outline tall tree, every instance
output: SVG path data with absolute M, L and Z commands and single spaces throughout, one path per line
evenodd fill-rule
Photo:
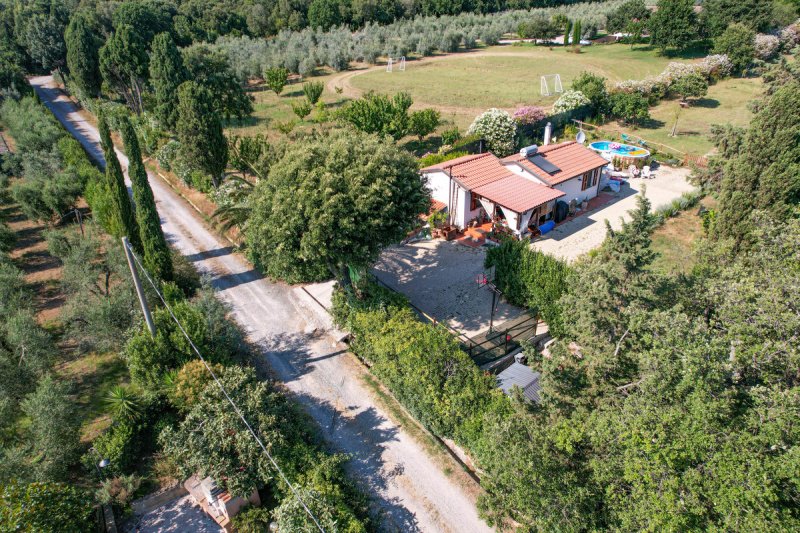
M 204 44 L 198 44 L 183 50 L 183 60 L 188 74 L 187 78 L 205 87 L 211 94 L 215 109 L 218 115 L 228 120 L 232 117 L 241 118 L 251 113 L 253 109 L 251 98 L 244 90 L 242 82 L 231 69 L 226 56 Z
M 772 21 L 774 7 L 772 0 L 705 0 L 703 4 L 703 9 L 701 13 L 701 20 L 705 33 L 712 38 L 721 35 L 731 23 L 740 23 L 757 32 L 763 32 L 768 30 Z
M 188 163 L 205 172 L 210 176 L 215 187 L 221 184 L 228 161 L 228 152 L 227 143 L 223 133 L 222 126 L 213 101 L 213 97 L 209 90 L 194 81 L 186 81 L 178 88 L 178 118 L 176 128 L 177 135 L 181 145 L 181 155 Z
M 733 66 L 735 72 L 740 73 L 744 71 L 748 67 L 755 57 L 755 32 L 743 24 L 739 23 L 731 23 L 723 33 L 714 39 L 714 54 L 722 54 L 727 55 Z
M 99 66 L 99 50 L 102 43 L 99 37 L 99 29 L 93 15 L 88 12 L 81 12 L 72 17 L 65 33 L 66 49 L 66 61 L 70 77 L 80 90 L 93 97 L 98 95 L 101 89 L 102 79 Z
M 106 186 L 115 207 L 113 216 L 116 220 L 112 226 L 118 229 L 119 233 L 118 237 L 127 236 L 135 250 L 139 253 L 143 252 L 139 235 L 139 230 L 124 179 L 124 175 L 115 151 L 106 117 L 101 113 L 98 119 L 98 128 L 106 165 Z
M 683 50 L 690 46 L 699 36 L 699 30 L 696 15 L 694 11 L 694 2 L 690 0 L 659 0 L 656 11 L 651 18 L 649 25 L 652 43 L 663 52 L 669 49 Z
M 146 170 L 142 160 L 138 139 L 129 119 L 126 117 L 121 120 L 121 133 L 129 162 L 128 173 L 131 182 L 137 220 L 144 258 L 144 266 L 153 274 L 162 280 L 171 280 L 173 275 L 171 254 L 162 230 L 152 191 L 149 184 Z
M 56 17 L 42 14 L 36 14 L 28 21 L 25 27 L 25 41 L 28 54 L 42 68 L 49 71 L 55 70 L 60 73 L 66 63 L 66 49 L 64 41 L 64 26 Z
M 629 0 L 607 15 L 607 30 L 611 33 L 626 31 L 629 24 L 633 21 L 646 21 L 650 16 L 651 12 L 647 7 L 644 0 Z
M 143 102 L 142 97 L 148 72 L 149 61 L 145 43 L 134 29 L 126 24 L 118 27 L 99 52 L 100 69 L 104 79 L 110 85 L 123 97 L 131 110 L 139 115 L 143 110 Z
M 181 54 L 169 33 L 162 33 L 154 37 L 152 44 L 149 70 L 150 76 L 150 81 L 154 91 L 155 106 L 153 112 L 163 126 L 172 132 L 175 128 L 177 117 L 177 95 L 178 87 L 188 78 Z
M 300 142 L 289 148 L 281 160 L 273 165 L 267 178 L 259 181 L 251 198 L 252 214 L 246 232 L 251 259 L 269 275 L 292 282 L 337 278 L 347 287 L 349 283 L 348 267 L 363 268 L 373 262 L 384 247 L 401 239 L 428 208 L 429 196 L 409 154 L 376 136 L 345 129 L 336 131 Z

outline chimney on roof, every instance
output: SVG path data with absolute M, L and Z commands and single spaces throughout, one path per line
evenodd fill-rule
M 550 144 L 550 142 L 552 134 L 552 125 L 549 121 L 545 126 L 544 135 L 544 140 L 543 145 L 546 146 Z

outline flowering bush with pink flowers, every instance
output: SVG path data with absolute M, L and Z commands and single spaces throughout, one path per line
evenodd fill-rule
M 796 46 L 800 45 L 800 21 L 799 21 L 784 28 L 780 32 L 779 37 L 782 49 L 787 52 L 790 52 Z
M 547 114 L 544 108 L 537 106 L 523 106 L 514 111 L 513 116 L 514 120 L 523 125 L 529 125 L 534 124 L 544 119 L 547 115 Z
M 781 45 L 779 37 L 774 35 L 762 34 L 757 34 L 754 40 L 755 52 L 756 57 L 764 61 L 770 60 L 777 56 Z

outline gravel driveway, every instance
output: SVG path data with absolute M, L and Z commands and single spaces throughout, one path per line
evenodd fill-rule
M 166 239 L 203 273 L 209 275 L 220 297 L 231 306 L 232 314 L 252 342 L 261 348 L 264 359 L 276 377 L 285 383 L 320 426 L 324 436 L 335 450 L 352 455 L 347 470 L 373 498 L 381 531 L 486 532 L 492 530 L 477 515 L 474 494 L 469 494 L 439 467 L 408 433 L 392 421 L 375 402 L 363 382 L 366 372 L 343 345 L 332 346 L 328 339 L 305 334 L 306 323 L 294 304 L 291 287 L 264 279 L 245 259 L 224 242 L 202 221 L 194 210 L 157 176 L 149 175 Z M 97 130 L 79 115 L 75 106 L 54 84 L 51 76 L 31 78 L 31 83 L 43 102 L 96 160 L 103 161 Z M 127 167 L 127 158 L 118 151 L 121 166 Z
M 586 215 L 580 216 L 562 224 L 531 245 L 535 248 L 551 255 L 563 258 L 570 262 L 591 250 L 600 246 L 606 237 L 606 219 L 610 222 L 612 228 L 617 229 L 622 226 L 622 219 L 630 220 L 628 212 L 636 207 L 636 195 L 644 189 L 654 209 L 667 204 L 694 188 L 687 180 L 691 171 L 687 168 L 674 168 L 661 165 L 656 172 L 654 179 L 631 179 L 619 192 L 616 200 Z

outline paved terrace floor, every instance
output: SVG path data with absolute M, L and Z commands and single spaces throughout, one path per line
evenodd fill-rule
M 445 321 L 452 327 L 471 338 L 489 328 L 492 296 L 490 289 L 477 285 L 477 276 L 484 273 L 483 265 L 486 251 L 485 247 L 470 248 L 452 241 L 435 240 L 395 246 L 386 250 L 373 268 L 373 273 L 384 283 L 406 296 L 416 306 L 427 314 L 441 321 Z M 497 306 L 494 323 L 495 327 L 522 314 L 523 310 L 502 301 Z
M 532 244 L 534 248 L 551 255 L 563 258 L 571 262 L 591 250 L 600 246 L 606 236 L 605 220 L 609 221 L 615 230 L 622 226 L 622 219 L 631 220 L 628 212 L 636 207 L 636 195 L 646 187 L 646 195 L 650 200 L 654 210 L 667 204 L 694 188 L 687 180 L 691 171 L 687 168 L 674 168 L 661 165 L 655 172 L 655 178 L 651 179 L 634 178 L 629 180 L 611 200 L 595 210 L 560 224 L 550 232 Z

